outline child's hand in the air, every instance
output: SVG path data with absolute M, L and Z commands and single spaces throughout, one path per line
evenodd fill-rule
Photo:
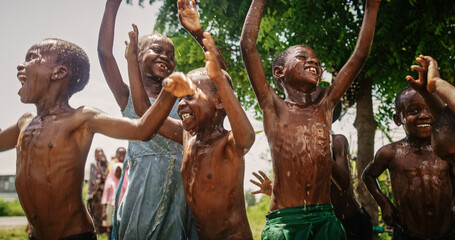
M 256 191 L 252 192 L 252 194 L 257 194 L 262 193 L 267 195 L 270 196 L 272 192 L 272 183 L 265 173 L 261 171 L 257 171 L 261 174 L 260 175 L 254 172 L 252 173 L 260 182 L 260 183 L 255 181 L 252 179 L 250 179 L 250 182 L 258 186 L 260 189 Z
M 428 65 L 427 84 L 427 89 L 428 91 L 433 93 L 436 89 L 436 81 L 441 80 L 438 68 L 438 63 L 433 58 L 429 56 L 425 56 L 424 58 L 428 61 Z
M 186 30 L 190 32 L 194 32 L 198 31 L 202 29 L 196 6 L 196 1 L 192 0 L 192 4 L 190 4 L 190 0 L 178 0 L 178 11 L 179 17 L 181 24 Z
M 125 58 L 128 59 L 134 60 L 137 59 L 138 40 L 138 29 L 136 25 L 134 24 L 132 24 L 133 30 L 128 33 L 130 41 L 128 44 L 128 41 L 125 41 L 126 47 L 125 54 Z
M 224 79 L 224 75 L 221 69 L 220 65 L 218 61 L 218 52 L 215 44 L 213 39 L 209 33 L 208 32 L 204 32 L 203 37 L 204 35 L 203 43 L 207 50 L 205 53 L 206 63 L 206 69 L 210 78 L 215 81 L 220 79 Z
M 412 88 L 421 93 L 424 91 L 426 91 L 427 83 L 428 62 L 428 61 L 423 57 L 425 56 L 421 55 L 415 59 L 421 64 L 419 65 L 413 65 L 412 64 L 411 69 L 418 71 L 419 77 L 416 81 L 411 75 L 406 76 L 406 79 Z
M 172 94 L 177 97 L 183 97 L 185 96 L 194 94 L 196 88 L 192 82 L 191 79 L 187 78 L 185 74 L 181 72 L 174 72 L 165 79 L 163 81 L 163 86 L 164 90 Z

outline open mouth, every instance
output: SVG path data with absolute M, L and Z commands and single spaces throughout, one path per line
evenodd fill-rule
M 20 73 L 20 74 L 17 75 L 17 77 L 20 82 L 22 86 L 24 85 L 26 81 L 26 77 L 25 74 Z
M 192 114 L 188 113 L 185 113 L 181 114 L 181 119 L 184 121 L 189 118 L 192 117 Z
M 431 124 L 426 124 L 428 123 L 424 124 L 419 124 L 418 123 L 417 128 L 422 128 L 431 127 Z
M 170 67 L 166 66 L 168 65 L 162 62 L 158 62 L 157 64 L 160 69 L 167 72 L 169 68 Z
M 314 67 L 308 67 L 303 70 L 311 73 L 312 73 L 316 75 L 318 75 L 317 69 Z

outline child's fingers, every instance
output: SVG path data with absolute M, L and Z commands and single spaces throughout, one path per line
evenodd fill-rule
M 263 182 L 264 180 L 262 177 L 257 174 L 258 173 L 253 172 L 252 174 L 260 181 Z
M 167 79 L 164 79 L 162 83 L 163 87 L 169 90 L 173 84 L 171 84 L 175 81 L 174 80 L 170 78 L 165 78 Z
M 428 65 L 428 63 L 426 59 L 425 60 L 421 54 L 418 58 L 415 59 L 421 64 L 424 69 L 426 69 Z
M 196 4 L 195 0 L 193 0 L 192 3 L 193 8 L 196 10 Z
M 256 191 L 250 193 L 252 194 L 260 194 L 261 192 L 261 190 Z
M 419 84 L 412 76 L 408 75 L 407 77 L 406 75 L 406 79 L 408 83 L 412 86 L 419 85 Z
M 425 68 L 419 65 L 413 65 L 412 64 L 411 69 L 418 71 L 416 72 L 422 72 L 426 71 Z
M 133 23 L 132 26 L 134 31 L 136 35 L 137 37 L 138 35 L 138 29 L 137 25 Z
M 261 187 L 261 184 L 258 182 L 254 180 L 250 179 L 250 182 L 254 184 L 259 187 Z
M 264 179 L 268 179 L 267 175 L 262 171 L 258 171 L 262 176 Z

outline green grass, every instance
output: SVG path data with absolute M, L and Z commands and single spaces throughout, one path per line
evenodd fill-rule
M 28 239 L 28 235 L 25 231 L 25 226 L 23 227 L 5 228 L 0 228 L 0 239 L 5 240 L 21 240 Z

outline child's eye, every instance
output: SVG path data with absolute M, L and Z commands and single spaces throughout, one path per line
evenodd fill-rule
M 299 55 L 301 56 L 297 56 L 297 58 L 305 60 L 307 59 L 307 56 Z
M 418 113 L 418 109 L 411 109 L 410 111 L 409 109 L 409 114 L 413 114 L 414 115 Z

